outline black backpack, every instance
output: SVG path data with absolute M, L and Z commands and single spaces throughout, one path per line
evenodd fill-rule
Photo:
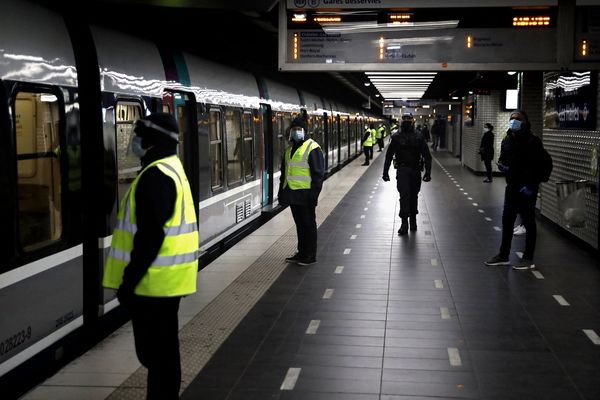
M 548 182 L 550 178 L 553 167 L 552 159 L 550 155 L 546 150 L 542 148 L 541 156 L 540 163 L 541 161 L 540 174 L 540 178 L 541 182 Z

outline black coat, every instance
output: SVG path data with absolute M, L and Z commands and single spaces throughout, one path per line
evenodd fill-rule
M 484 133 L 481 140 L 480 149 L 479 153 L 482 161 L 488 160 L 492 160 L 494 157 L 494 134 L 491 130 Z
M 533 134 L 528 130 L 520 131 L 515 135 L 510 131 L 503 140 L 501 146 L 501 151 L 498 163 L 507 166 L 506 177 L 507 185 L 512 186 L 521 187 L 526 186 L 531 189 L 537 188 L 542 180 L 543 170 L 544 149 L 541 139 Z

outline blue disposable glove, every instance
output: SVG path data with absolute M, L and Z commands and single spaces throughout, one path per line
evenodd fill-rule
M 502 172 L 507 172 L 509 169 L 510 168 L 506 165 L 499 163 L 497 165 L 499 171 Z
M 533 195 L 533 191 L 531 190 L 526 186 L 523 186 L 519 191 L 519 192 L 528 197 L 531 197 Z

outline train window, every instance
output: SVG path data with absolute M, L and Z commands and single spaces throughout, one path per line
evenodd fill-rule
M 242 116 L 243 145 L 244 165 L 244 172 L 246 179 L 254 177 L 255 173 L 254 156 L 254 132 L 253 117 L 251 113 L 245 112 Z
M 62 221 L 61 183 L 60 111 L 58 99 L 55 94 L 22 91 L 17 94 L 14 105 L 17 165 L 18 203 L 18 223 L 20 244 L 25 251 L 32 251 L 56 242 L 61 238 L 63 230 Z
M 240 110 L 234 109 L 226 109 L 225 114 L 226 139 L 227 143 L 227 174 L 228 184 L 233 184 L 241 182 L 242 178 L 242 142 L 241 119 L 241 114 Z
M 210 162 L 211 164 L 211 188 L 214 190 L 223 186 L 223 174 L 222 137 L 221 112 L 217 110 L 211 109 L 209 115 Z
M 139 157 L 135 155 L 131 149 L 132 140 L 135 135 L 133 131 L 135 120 L 142 118 L 142 109 L 140 103 L 129 101 L 119 101 L 115 107 L 116 113 L 116 121 L 115 125 L 116 129 L 117 163 L 118 185 L 118 194 L 119 204 L 122 197 L 124 196 L 130 185 L 137 175 L 140 169 L 140 161 Z

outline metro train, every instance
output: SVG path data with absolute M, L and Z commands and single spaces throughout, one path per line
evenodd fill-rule
M 0 377 L 5 377 L 43 353 L 59 358 L 65 338 L 87 328 L 95 330 L 118 304 L 113 291 L 102 289 L 101 278 L 120 199 L 141 167 L 130 149 L 134 121 L 152 112 L 165 111 L 175 115 L 180 129 L 179 153 L 189 178 L 198 214 L 201 252 L 209 254 L 264 213 L 276 207 L 281 157 L 287 145 L 286 129 L 297 114 L 306 113 L 311 133 L 325 151 L 327 172 L 331 174 L 360 153 L 360 139 L 366 123 L 378 122 L 377 117 L 336 101 L 239 70 L 217 64 L 188 53 L 159 48 L 150 42 L 98 26 L 86 26 L 36 4 L 13 0 L 3 2 L 0 17 L 0 211 L 2 218 L 0 276 Z

